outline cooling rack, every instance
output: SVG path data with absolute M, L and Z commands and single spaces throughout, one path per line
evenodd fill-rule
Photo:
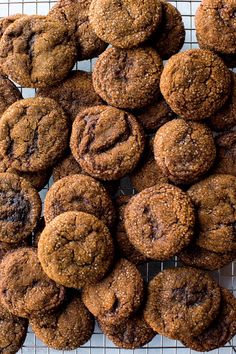
M 22 348 L 17 354 L 57 354 L 61 353 L 82 354 L 193 354 L 197 352 L 184 347 L 180 342 L 157 335 L 149 344 L 140 349 L 132 350 L 119 349 L 107 338 L 102 333 L 96 323 L 94 334 L 88 342 L 77 350 L 68 351 L 59 351 L 50 349 L 37 339 L 31 329 L 29 328 L 26 340 Z M 29 15 L 33 14 L 46 15 L 56 1 L 51 0 L 0 0 L 0 18 L 17 13 L 27 14 Z M 194 16 L 197 8 L 201 0 L 190 0 L 186 1 L 178 0 L 169 2 L 178 8 L 182 15 L 186 31 L 186 36 L 185 43 L 182 50 L 198 47 L 195 31 Z M 223 286 L 233 291 L 236 297 L 236 261 L 218 271 L 211 273 L 221 286 Z M 178 261 L 176 258 L 167 262 L 153 262 L 140 267 L 140 269 L 145 279 L 148 280 L 160 271 L 170 267 L 174 267 L 178 265 Z M 224 347 L 210 352 L 212 354 L 232 354 L 236 353 L 236 337 Z M 120 184 L 119 190 L 119 194 L 135 194 L 135 192 L 127 179 L 123 179 Z M 76 64 L 75 68 L 80 70 L 91 71 L 96 59 L 87 61 L 83 61 Z M 35 93 L 34 89 L 20 87 L 24 98 L 33 97 Z M 46 194 L 53 181 L 50 179 L 49 183 L 40 193 L 42 201 L 43 202 Z

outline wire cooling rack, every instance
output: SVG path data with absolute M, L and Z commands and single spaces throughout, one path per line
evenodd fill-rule
M 77 350 L 69 351 L 59 351 L 47 348 L 44 343 L 37 339 L 31 329 L 29 328 L 27 337 L 23 347 L 17 354 L 56 354 L 60 353 L 83 354 L 177 354 L 193 354 L 197 352 L 184 347 L 180 342 L 158 335 L 147 345 L 141 349 L 131 350 L 118 349 L 111 341 L 102 334 L 96 323 L 95 331 L 91 339 L 84 345 Z M 31 15 L 32 14 L 46 15 L 56 1 L 46 0 L 0 0 L 0 18 L 18 13 Z M 201 0 L 190 0 L 186 1 L 178 0 L 176 1 L 169 1 L 181 12 L 185 26 L 186 32 L 186 36 L 185 43 L 182 50 L 198 47 L 195 31 L 194 16 L 197 8 Z M 212 273 L 213 277 L 217 280 L 220 285 L 229 289 L 236 295 L 236 261 L 218 271 Z M 179 265 L 177 259 L 167 262 L 155 262 L 144 265 L 140 269 L 146 281 L 163 269 Z M 223 348 L 211 351 L 212 354 L 232 354 L 236 353 L 236 337 Z M 134 194 L 135 192 L 127 179 L 121 181 L 119 192 L 121 194 Z M 76 64 L 76 69 L 91 71 L 96 59 L 80 62 Z M 35 91 L 34 89 L 20 87 L 24 98 L 34 97 Z M 52 183 L 52 178 L 48 184 L 40 193 L 43 202 L 49 188 Z

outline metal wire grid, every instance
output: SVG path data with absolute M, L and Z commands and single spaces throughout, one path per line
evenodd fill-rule
M 73 354 L 152 354 L 193 354 L 197 352 L 184 347 L 180 342 L 158 335 L 147 345 L 141 349 L 131 350 L 118 349 L 111 341 L 102 334 L 97 324 L 96 324 L 94 333 L 91 339 L 79 349 L 67 352 Z M 46 15 L 56 1 L 52 0 L 0 0 L 0 18 L 18 13 L 31 15 L 32 14 Z M 197 8 L 201 0 L 178 0 L 174 1 L 168 1 L 178 8 L 182 15 L 186 31 L 186 39 L 182 50 L 198 47 L 195 30 L 194 17 Z M 23 346 L 17 354 L 49 354 L 68 353 L 65 351 L 58 351 L 49 348 L 36 337 L 29 327 L 27 338 Z M 213 277 L 223 286 L 233 291 L 236 297 L 236 261 L 218 271 L 212 273 Z M 172 260 L 167 262 L 153 262 L 140 267 L 141 272 L 146 280 L 150 279 L 154 275 L 164 269 L 179 265 L 176 257 Z M 236 337 L 232 340 L 225 347 L 209 352 L 213 354 L 232 354 L 236 353 Z M 134 190 L 126 178 L 121 181 L 119 192 L 121 194 L 135 194 Z M 79 69 L 91 72 L 96 59 L 80 62 L 76 64 L 75 69 Z M 19 87 L 22 93 L 24 98 L 33 97 L 35 93 L 34 89 Z M 42 201 L 44 201 L 45 196 L 52 182 L 52 178 L 46 187 L 40 193 Z

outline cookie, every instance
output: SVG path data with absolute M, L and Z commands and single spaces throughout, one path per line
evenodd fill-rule
M 156 133 L 154 141 L 154 154 L 156 163 L 164 175 L 171 181 L 177 184 L 189 184 L 197 180 L 208 171 L 213 164 L 216 156 L 216 150 L 212 133 L 208 127 L 200 123 L 191 121 L 186 121 L 182 119 L 175 119 L 162 126 Z
M 178 255 L 178 259 L 185 265 L 194 267 L 210 271 L 217 270 L 232 262 L 236 259 L 236 251 L 224 253 L 217 253 L 200 247 L 194 243 L 192 243 Z
M 99 38 L 115 47 L 122 48 L 129 48 L 137 46 L 147 40 L 160 24 L 162 15 L 162 3 L 158 0 L 153 1 L 149 0 L 138 2 L 134 0 L 127 2 L 123 0 L 119 1 L 105 0 L 92 0 L 89 11 L 89 19 L 93 29 Z
M 40 217 L 41 211 L 41 200 L 39 195 L 29 182 L 22 178 L 14 174 L 6 173 L 0 173 L 0 188 L 1 192 L 0 197 L 0 241 L 10 243 L 17 243 L 27 238 L 33 231 Z
M 141 275 L 136 267 L 130 262 L 124 259 L 119 259 L 111 273 L 104 279 L 98 283 L 93 285 L 89 285 L 84 288 L 82 292 L 82 299 L 86 306 L 93 315 L 98 318 L 98 320 L 108 325 L 113 324 L 118 324 L 126 319 L 138 310 L 142 303 L 144 293 L 143 282 Z
M 236 74 L 232 74 L 232 87 L 231 92 L 229 98 L 222 108 L 209 118 L 209 123 L 212 129 L 216 131 L 220 131 L 229 129 L 233 128 L 236 124 Z
M 215 162 L 215 164 L 213 168 L 214 173 L 219 174 L 228 174 L 232 175 L 236 177 L 236 131 L 231 131 L 233 132 L 227 132 L 216 137 L 215 139 L 217 151 L 217 158 Z
M 30 237 L 17 243 L 8 243 L 0 241 L 0 263 L 6 254 L 12 251 L 22 247 L 26 247 L 30 245 L 31 241 L 31 239 Z
M 233 294 L 227 289 L 221 288 L 221 303 L 219 315 L 217 317 L 204 332 L 199 335 L 195 337 L 190 337 L 182 340 L 185 346 L 189 347 L 190 349 L 202 352 L 209 351 L 222 347 L 236 335 L 236 300 Z
M 70 145 L 73 156 L 85 172 L 94 177 L 103 180 L 115 180 L 120 178 L 132 171 L 139 160 L 142 154 L 144 147 L 144 136 L 141 128 L 133 115 L 113 107 L 107 106 L 97 106 L 85 110 L 77 117 L 73 124 Z
M 133 112 L 135 116 L 142 125 L 146 131 L 155 131 L 161 127 L 164 124 L 170 120 L 176 117 L 176 115 L 170 108 L 162 96 L 161 96 L 157 98 L 151 104 L 140 109 L 138 109 Z
M 0 118 L 2 115 L 9 106 L 18 100 L 22 98 L 21 92 L 18 89 L 8 78 L 0 74 Z
M 117 244 L 120 256 L 126 259 L 134 264 L 138 264 L 143 263 L 147 261 L 147 259 L 144 255 L 134 248 L 134 247 L 130 242 L 126 233 L 124 223 L 124 212 L 125 208 L 132 196 L 130 195 L 121 195 L 115 199 L 115 205 L 117 216 L 117 223 L 114 235 L 115 240 Z
M 222 253 L 236 251 L 235 227 L 236 217 L 236 177 L 229 175 L 223 175 L 213 175 L 193 185 L 187 192 L 195 208 L 198 224 L 196 232 L 196 244 L 201 247 L 213 252 Z
M 99 219 L 105 223 L 108 227 L 112 227 L 115 217 L 115 212 L 110 198 L 104 187 L 97 181 L 91 177 L 80 174 L 76 175 L 71 175 L 63 178 L 52 185 L 46 196 L 44 206 L 44 215 L 46 223 L 48 223 L 57 216 L 68 211 L 79 211 L 95 215 Z
M 23 86 L 28 87 L 46 87 L 54 84 L 65 78 L 73 67 L 76 60 L 76 49 L 74 41 L 70 37 L 65 26 L 62 22 L 43 16 L 34 15 L 30 16 L 25 16 L 13 22 L 5 31 L 1 39 L 0 48 L 0 65 L 5 73 L 14 81 Z
M 146 322 L 143 317 L 141 310 L 138 314 L 135 314 L 130 317 L 122 322 L 121 323 L 112 325 L 104 323 L 101 321 L 99 321 L 99 325 L 102 331 L 117 347 L 127 349 L 134 349 L 139 348 L 147 344 L 153 339 L 156 334 Z
M 45 273 L 52 279 L 58 283 L 67 287 L 80 288 L 87 284 L 95 283 L 102 279 L 106 274 L 110 267 L 113 260 L 113 242 L 108 229 L 102 221 L 98 220 L 95 216 L 81 212 L 75 212 L 71 211 L 62 214 L 58 216 L 47 225 L 41 234 L 38 244 L 38 256 Z
M 195 18 L 196 32 L 197 37 L 200 47 L 202 48 L 211 50 L 219 54 L 228 55 L 236 55 L 236 37 L 235 10 L 235 5 L 234 1 L 230 0 L 203 0 L 197 10 Z
M 48 97 L 53 99 L 60 104 L 69 118 L 73 122 L 77 115 L 82 112 L 85 108 L 102 104 L 102 99 L 95 93 L 92 82 L 92 74 L 90 73 L 78 70 L 71 72 L 67 78 L 58 85 L 46 87 L 41 89 L 37 90 L 37 96 Z
M 68 120 L 60 106 L 53 99 L 37 97 L 38 98 L 30 98 L 18 101 L 9 107 L 1 117 L 0 126 L 0 155 L 4 158 L 11 168 L 25 172 L 33 172 L 45 170 L 53 165 L 63 154 L 67 147 L 69 136 Z
M 193 229 L 195 221 L 193 206 L 187 194 L 176 187 L 169 184 L 158 184 L 150 188 L 148 188 L 133 197 L 125 209 L 125 228 L 130 241 L 136 249 L 148 258 L 155 260 L 166 260 L 179 253 L 185 247 L 189 244 L 193 236 Z
M 163 64 L 161 58 L 154 49 L 147 47 L 149 48 L 139 48 L 127 50 L 124 50 L 116 48 L 109 48 L 101 55 L 94 66 L 93 81 L 94 89 L 100 97 L 110 105 L 118 108 L 129 109 L 134 109 L 143 107 L 147 105 L 160 95 L 159 85 L 161 73 L 163 69 Z
M 161 92 L 168 104 L 175 113 L 189 120 L 202 120 L 211 116 L 225 104 L 229 96 L 231 89 L 231 74 L 221 59 L 213 53 L 207 50 L 196 49 L 192 49 L 172 56 L 169 60 L 165 67 L 161 76 L 160 85 Z
M 141 159 L 136 167 L 130 175 L 130 179 L 133 186 L 139 193 L 144 189 L 151 187 L 159 183 L 168 183 L 168 179 L 163 173 L 157 164 L 154 158 L 153 149 L 153 137 L 147 144 L 143 155 Z
M 1 272 L 0 285 L 0 289 L 1 303 L 12 313 L 17 316 L 29 318 L 35 316 L 46 313 L 60 305 L 64 299 L 65 293 L 65 289 L 48 278 L 43 271 L 38 259 L 36 249 L 30 248 L 21 248 L 7 254 L 3 259 L 0 265 Z
M 161 58 L 167 60 L 173 55 L 179 52 L 183 45 L 185 40 L 185 30 L 184 25 L 181 14 L 176 7 L 167 2 L 162 1 L 162 20 L 160 26 L 151 38 L 150 43 L 157 51 Z
M 35 318 L 33 318 L 29 321 L 33 331 L 39 339 L 49 347 L 59 350 L 72 350 L 78 348 L 89 340 L 94 331 L 94 320 L 92 316 L 86 308 L 80 298 L 78 293 L 70 296 L 62 306 L 54 312 Z
M 162 271 L 151 280 L 148 285 L 148 289 L 147 300 L 144 311 L 144 318 L 154 331 L 173 339 L 180 339 L 198 335 L 204 331 L 218 315 L 221 299 L 220 289 L 216 282 L 206 273 L 200 270 L 188 267 L 181 268 L 172 268 Z
M 28 325 L 28 321 L 27 320 L 13 315 L 9 312 L 0 304 L 0 316 L 1 320 L 0 325 L 0 348 L 1 354 L 16 354 L 23 344 L 26 337 Z
M 89 7 L 91 3 L 91 0 L 85 0 L 81 1 L 75 0 L 59 0 L 52 8 L 49 13 L 48 16 L 54 19 L 64 22 L 68 29 L 71 34 L 75 37 L 75 41 L 77 49 L 77 60 L 84 60 L 91 59 L 96 57 L 104 51 L 108 45 L 108 44 L 101 40 L 95 33 L 89 21 L 88 15 L 89 11 Z

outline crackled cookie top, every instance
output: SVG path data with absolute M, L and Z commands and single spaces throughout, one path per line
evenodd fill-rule
M 180 252 L 189 243 L 193 235 L 194 219 L 194 211 L 189 196 L 178 188 L 169 184 L 162 183 L 146 189 L 132 197 L 125 209 L 125 228 L 131 243 L 142 253 L 148 258 L 155 260 L 166 260 Z
M 58 85 L 51 86 L 43 88 L 37 90 L 37 96 L 48 97 L 53 99 L 61 105 L 65 112 L 71 120 L 73 122 L 77 115 L 86 108 L 99 105 L 103 103 L 101 99 L 94 90 L 92 82 L 92 74 L 90 73 L 78 70 L 71 72 L 67 78 Z
M 111 236 L 108 229 L 102 221 L 98 220 L 95 216 L 81 212 L 77 212 L 69 211 L 58 216 L 47 225 L 41 234 L 38 244 L 38 256 L 44 270 L 49 277 L 58 283 L 73 288 L 80 288 L 87 284 L 95 283 L 102 279 L 109 269 L 113 260 L 113 244 Z
M 210 169 L 216 157 L 216 150 L 212 133 L 208 127 L 198 122 L 186 121 L 182 119 L 175 119 L 162 126 L 156 133 L 154 141 L 154 154 L 156 162 L 165 177 L 177 184 L 188 184 L 193 182 L 198 179 Z
M 169 60 L 165 67 L 161 76 L 160 87 L 163 95 L 167 102 L 175 113 L 189 120 L 200 120 L 209 117 L 222 107 L 227 100 L 231 90 L 231 73 L 220 58 L 213 53 L 207 50 L 196 49 L 192 49 L 172 56 Z
M 0 73 L 0 117 L 1 117 L 5 110 L 12 104 L 16 101 L 22 98 L 21 92 L 17 89 L 17 88 L 7 77 L 3 76 Z
M 46 196 L 44 207 L 44 214 L 46 223 L 48 223 L 57 216 L 67 211 L 80 211 L 94 215 L 105 223 L 108 227 L 112 226 L 115 218 L 115 214 L 111 199 L 103 186 L 97 181 L 91 177 L 80 174 L 76 174 L 65 177 L 53 184 Z
M 60 106 L 53 99 L 37 97 L 21 100 L 16 102 L 6 110 L 1 119 L 0 126 L 0 154 L 12 168 L 26 172 L 33 172 L 43 170 L 53 165 L 63 154 L 67 147 L 69 135 L 68 120 Z
M 43 314 L 59 306 L 63 302 L 65 294 L 65 289 L 48 278 L 46 274 L 43 271 L 38 259 L 36 250 L 32 248 L 21 248 L 7 254 L 2 261 L 1 264 L 0 294 L 2 303 L 9 311 L 18 316 L 27 318 Z
M 0 64 L 4 72 L 12 79 L 19 84 L 26 87 L 44 87 L 60 81 L 65 78 L 74 65 L 76 58 L 76 48 L 67 31 L 67 27 L 63 23 L 45 16 L 31 15 L 33 16 L 25 16 L 13 22 L 5 31 L 1 39 L 0 50 Z
M 93 29 L 98 36 L 106 42 L 120 48 L 129 48 L 134 47 L 143 42 L 152 34 L 161 22 L 162 8 L 162 3 L 158 0 L 147 0 L 143 1 L 129 0 L 120 0 L 116 1 L 108 0 L 92 0 L 89 11 L 89 19 Z
M 223 175 L 213 175 L 193 185 L 188 191 L 188 193 L 195 207 L 198 223 L 196 243 L 201 247 L 210 250 L 210 251 L 222 253 L 234 251 L 236 250 L 235 228 L 236 216 L 236 177 L 222 174 Z
M 157 97 L 160 95 L 159 85 L 161 73 L 163 69 L 163 64 L 161 59 L 155 50 L 149 47 L 124 50 L 112 47 L 108 49 L 100 56 L 95 65 L 93 75 L 93 83 L 95 91 L 100 95 L 102 99 L 112 106 L 125 109 L 134 109 L 143 107 L 152 102 Z
M 72 350 L 77 348 L 86 343 L 90 338 L 93 333 L 94 327 L 94 320 L 92 316 L 84 305 L 79 296 L 79 294 L 70 294 L 62 306 L 52 313 L 46 314 L 37 318 L 33 318 L 29 321 L 36 336 L 51 348 L 59 350 Z
M 203 0 L 197 10 L 195 18 L 196 29 L 196 33 L 197 37 L 200 47 L 205 49 L 209 49 L 219 53 L 226 54 L 236 54 L 236 17 L 235 19 L 236 4 L 234 0 Z
M 148 289 L 147 300 L 144 311 L 144 318 L 154 331 L 170 338 L 177 339 L 200 334 L 216 317 L 219 311 L 221 298 L 220 288 L 214 280 L 206 273 L 200 270 L 188 267 L 178 268 L 166 269 L 153 278 L 148 285 Z
M 98 283 L 93 285 L 87 286 L 83 289 L 82 296 L 83 301 L 91 313 L 104 323 L 108 325 L 113 324 L 117 324 L 128 318 L 131 315 L 136 312 L 141 305 L 144 293 L 142 277 L 135 265 L 125 259 L 120 259 L 115 266 L 111 273 L 104 279 Z
M 28 237 L 34 229 L 40 217 L 41 211 L 41 200 L 37 191 L 33 188 L 29 182 L 15 174 L 5 173 L 0 173 L 0 241 L 11 243 L 16 243 Z
M 144 139 L 142 130 L 134 116 L 128 113 L 113 107 L 107 106 L 97 106 L 83 111 L 76 119 L 73 125 L 70 145 L 73 155 L 84 171 L 96 178 L 103 180 L 113 180 L 121 178 L 132 170 L 135 166 L 140 158 L 144 148 Z

